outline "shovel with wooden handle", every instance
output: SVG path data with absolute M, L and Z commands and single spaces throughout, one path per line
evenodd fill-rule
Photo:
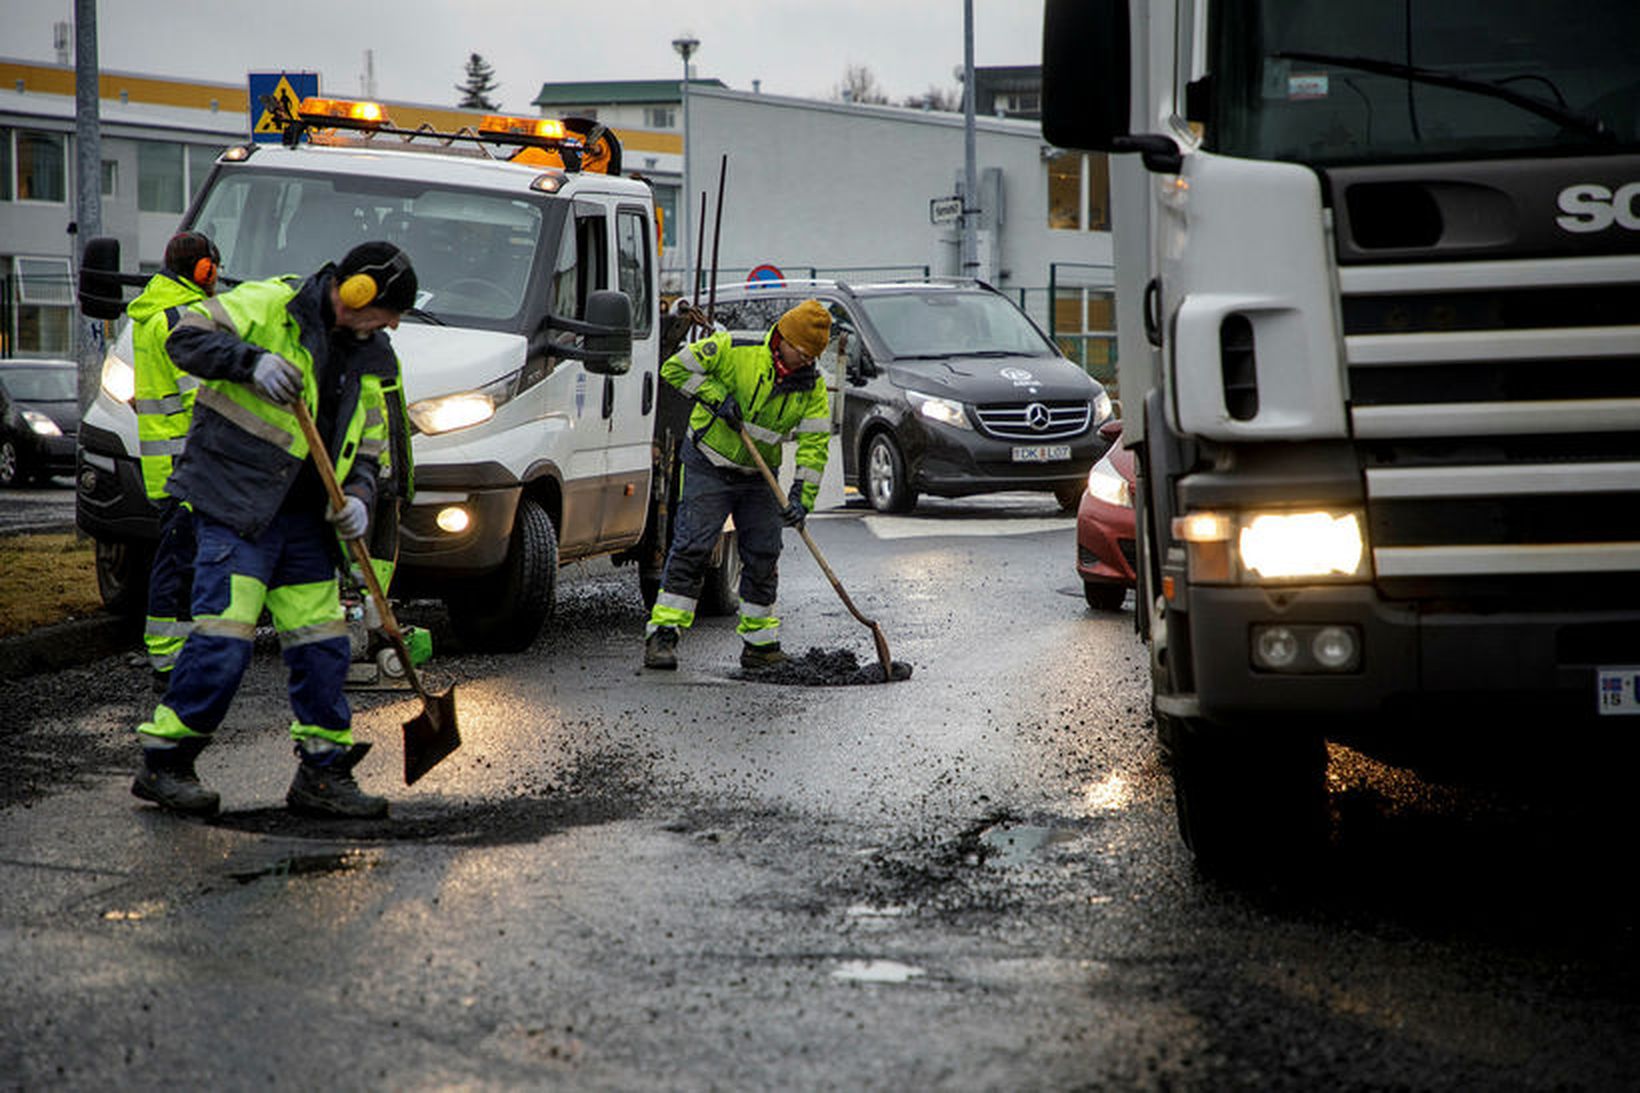
M 404 724 L 404 781 L 408 787 L 460 746 L 453 686 L 440 695 L 432 695 L 424 687 L 415 670 L 407 644 L 382 588 L 364 539 L 360 537 L 347 540 L 349 550 L 362 573 L 370 594 L 381 616 L 382 626 L 397 653 L 405 675 L 422 702 L 422 713 Z M 294 410 L 326 489 L 333 510 L 339 511 L 346 503 L 334 467 L 310 413 L 304 403 L 297 400 Z

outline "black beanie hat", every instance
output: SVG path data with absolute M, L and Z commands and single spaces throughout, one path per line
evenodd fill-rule
M 407 311 L 415 305 L 418 289 L 417 277 L 407 255 L 394 244 L 384 241 L 371 241 L 359 245 L 350 250 L 337 267 L 337 283 L 348 306 L 358 308 L 377 306 L 400 312 Z M 374 293 L 361 303 L 351 302 L 347 288 L 349 278 L 359 274 L 367 275 L 374 283 Z

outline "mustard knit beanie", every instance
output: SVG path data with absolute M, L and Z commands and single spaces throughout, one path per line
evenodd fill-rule
M 828 345 L 831 318 L 825 306 L 811 297 L 783 313 L 775 327 L 783 339 L 811 357 L 818 357 Z

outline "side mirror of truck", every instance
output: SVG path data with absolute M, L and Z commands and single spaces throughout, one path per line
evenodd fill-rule
M 587 372 L 604 375 L 624 375 L 631 369 L 632 333 L 632 305 L 629 297 L 622 291 L 600 290 L 589 294 L 586 307 L 587 325 L 599 328 L 598 332 L 587 332 L 584 341 L 584 348 L 588 354 L 584 361 Z
M 1176 173 L 1183 164 L 1177 142 L 1162 133 L 1131 134 L 1131 40 L 1129 0 L 1048 0 L 1044 13 L 1042 86 L 1043 134 L 1053 146 L 1110 153 L 1139 152 L 1147 168 L 1158 173 Z
M 531 342 L 531 353 L 544 352 L 552 356 L 581 360 L 589 373 L 603 375 L 625 375 L 631 368 L 632 310 L 630 299 L 623 291 L 599 290 L 588 294 L 585 321 L 548 314 Z M 578 342 L 549 337 L 552 330 L 564 331 L 579 336 Z
M 78 302 L 81 312 L 88 317 L 101 320 L 116 320 L 124 314 L 123 283 L 119 271 L 120 245 L 116 237 L 98 236 L 87 240 L 79 272 Z

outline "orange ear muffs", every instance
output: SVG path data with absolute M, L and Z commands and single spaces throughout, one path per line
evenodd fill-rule
M 198 259 L 193 268 L 191 279 L 199 288 L 208 289 L 214 285 L 218 272 L 217 263 L 209 256 Z
M 374 277 L 362 272 L 351 275 L 343 280 L 338 287 L 338 294 L 341 302 L 351 309 L 360 310 L 368 306 L 378 297 L 378 287 Z

